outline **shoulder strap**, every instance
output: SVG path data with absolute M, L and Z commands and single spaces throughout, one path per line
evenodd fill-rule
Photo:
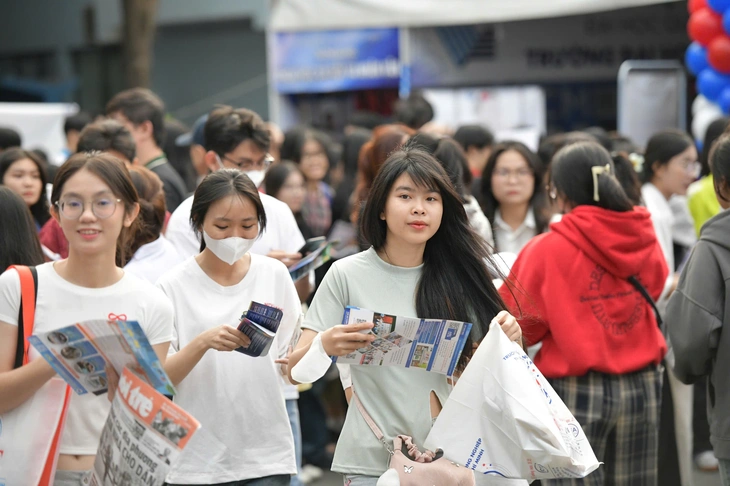
M 388 444 L 381 429 L 377 426 L 371 416 L 368 414 L 359 398 L 355 392 L 353 387 L 352 402 L 354 402 L 360 413 L 371 430 L 387 451 L 392 455 L 394 450 Z
M 33 332 L 37 295 L 38 281 L 37 272 L 35 267 L 20 266 L 10 266 L 17 271 L 20 279 L 21 295 L 21 300 L 18 321 L 18 333 L 14 368 L 18 368 L 28 363 L 29 344 L 28 339 Z
M 640 282 L 636 276 L 632 276 L 628 278 L 628 280 L 651 306 L 655 315 L 656 320 L 659 327 L 662 328 L 663 326 L 663 321 L 661 317 L 660 313 L 654 301 L 650 295 L 647 290 Z

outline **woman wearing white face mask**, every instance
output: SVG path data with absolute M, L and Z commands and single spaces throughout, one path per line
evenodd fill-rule
M 238 170 L 222 169 L 206 177 L 196 189 L 190 219 L 197 233 L 202 235 L 201 252 L 162 277 L 158 284 L 172 301 L 176 311 L 171 351 L 165 369 L 179 391 L 174 400 L 198 419 L 206 430 L 221 446 L 212 451 L 199 442 L 190 444 L 167 478 L 168 484 L 243 484 L 261 486 L 288 486 L 291 474 L 296 474 L 293 439 L 278 376 L 282 371 L 275 360 L 285 357 L 292 336 L 299 324 L 301 308 L 293 282 L 284 264 L 272 258 L 248 253 L 257 237 L 266 226 L 266 215 L 255 185 L 248 176 Z M 283 318 L 268 356 L 254 358 L 232 350 L 249 344 L 249 339 L 235 328 L 251 301 L 273 305 L 283 309 Z

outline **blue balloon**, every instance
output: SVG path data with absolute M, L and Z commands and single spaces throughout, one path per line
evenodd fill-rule
M 725 32 L 729 35 L 730 35 L 730 9 L 725 12 L 725 13 L 722 18 L 722 25 Z
M 707 0 L 707 4 L 711 9 L 720 14 L 723 14 L 730 9 L 730 0 Z
M 721 75 L 711 68 L 707 68 L 698 74 L 697 83 L 697 87 L 701 94 L 711 101 L 717 102 L 724 89 L 730 86 L 730 76 Z
M 692 74 L 697 75 L 702 71 L 710 67 L 707 55 L 707 49 L 698 43 L 693 41 L 687 48 L 685 56 L 685 63 L 688 69 Z
M 726 88 L 722 91 L 718 100 L 718 104 L 722 110 L 725 115 L 730 114 L 730 88 Z

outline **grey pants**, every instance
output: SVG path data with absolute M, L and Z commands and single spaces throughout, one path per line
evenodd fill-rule
M 54 479 L 53 486 L 88 486 L 90 483 L 91 471 L 56 471 Z
M 351 475 L 345 475 L 344 478 L 344 486 L 376 486 L 377 482 L 379 478 L 371 476 Z

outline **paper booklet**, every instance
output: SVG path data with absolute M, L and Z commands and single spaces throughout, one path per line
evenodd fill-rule
M 239 352 L 253 357 L 266 356 L 270 349 L 283 316 L 282 310 L 272 306 L 251 302 L 248 310 L 243 313 L 237 329 L 251 339 L 251 343 L 247 348 L 240 347 L 235 350 Z
M 389 315 L 355 307 L 349 305 L 345 310 L 342 323 L 346 325 L 368 322 L 374 323 L 374 328 L 367 332 L 375 335 L 376 339 L 368 346 L 336 359 L 337 364 L 398 366 L 408 368 L 417 368 L 451 376 L 456 367 L 473 324 L 456 321 L 402 317 Z
M 340 242 L 334 241 L 326 242 L 322 242 L 320 247 L 313 251 L 289 268 L 289 272 L 292 278 L 295 282 L 302 278 L 311 272 L 317 269 L 330 260 L 331 260 L 332 247 Z
M 178 406 L 157 391 L 128 368 L 124 368 L 121 373 L 118 388 L 112 404 L 109 416 L 103 429 L 90 484 L 96 486 L 139 485 L 163 485 L 172 464 L 200 426 L 198 421 Z
M 45 333 L 34 334 L 28 339 L 34 348 L 45 358 L 62 379 L 66 381 L 79 396 L 88 393 L 99 395 L 106 393 L 108 381 L 105 368 L 109 364 L 119 375 L 127 365 L 161 393 L 174 396 L 175 391 L 163 367 L 138 322 L 134 321 L 108 320 L 91 320 Z

